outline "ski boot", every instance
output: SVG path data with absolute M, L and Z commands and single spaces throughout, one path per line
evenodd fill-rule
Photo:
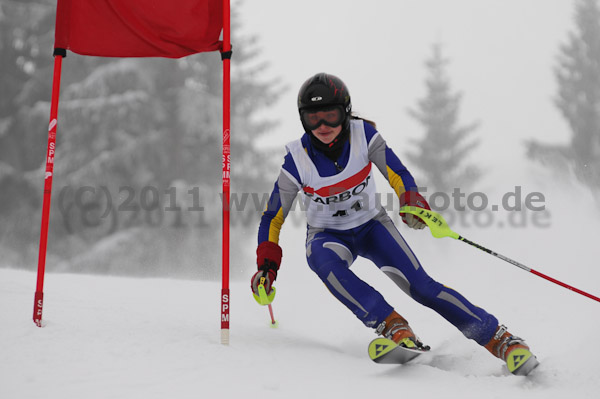
M 376 332 L 384 337 L 393 341 L 400 346 L 413 349 L 429 350 L 429 347 L 424 345 L 416 336 L 405 319 L 395 311 L 391 311 L 393 312 L 377 327 Z
M 522 376 L 526 376 L 535 368 L 539 365 L 536 356 L 532 354 L 524 340 L 509 333 L 504 325 L 500 325 L 491 339 L 484 347 L 495 356 L 506 362 L 509 371 L 513 374 Z

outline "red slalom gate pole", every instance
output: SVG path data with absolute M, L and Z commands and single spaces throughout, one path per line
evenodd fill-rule
M 230 31 L 230 0 L 223 0 L 223 45 L 221 53 L 223 64 L 223 156 L 222 161 L 223 173 L 222 177 L 223 189 L 223 194 L 222 205 L 223 209 L 222 242 L 222 282 L 221 305 L 221 343 L 225 345 L 229 345 L 230 311 L 230 295 L 229 288 L 230 250 L 230 88 L 230 62 L 231 56 Z
M 62 64 L 62 60 L 66 55 L 66 50 L 58 48 L 54 50 L 54 70 L 51 100 L 50 120 L 49 124 L 44 189 L 42 214 L 38 263 L 37 283 L 34 300 L 33 321 L 38 327 L 42 327 L 43 299 L 43 288 L 44 282 L 49 222 L 54 162 L 56 146 L 56 137 L 59 99 L 60 85 Z

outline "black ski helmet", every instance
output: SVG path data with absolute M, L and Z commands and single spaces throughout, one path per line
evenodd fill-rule
M 306 133 L 310 135 L 313 143 L 320 149 L 325 151 L 334 150 L 341 146 L 349 134 L 350 117 L 352 107 L 350 94 L 347 87 L 342 80 L 333 75 L 325 73 L 318 73 L 313 76 L 304 82 L 299 91 L 298 96 L 298 109 L 300 116 L 301 122 Z M 303 110 L 328 107 L 338 105 L 343 107 L 344 116 L 342 122 L 342 132 L 338 139 L 328 145 L 322 143 L 312 135 L 311 131 L 303 121 L 302 114 Z

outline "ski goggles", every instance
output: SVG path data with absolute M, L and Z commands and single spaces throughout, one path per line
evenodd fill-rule
M 313 109 L 303 110 L 301 113 L 301 119 L 306 128 L 313 131 L 323 124 L 330 127 L 335 127 L 340 126 L 344 118 L 344 113 L 342 105 L 336 105 L 330 107 Z

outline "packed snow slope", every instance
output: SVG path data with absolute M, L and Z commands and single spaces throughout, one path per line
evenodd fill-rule
M 431 353 L 402 366 L 372 364 L 367 355 L 367 345 L 375 335 L 333 298 L 305 263 L 304 251 L 304 231 L 289 224 L 285 227 L 280 242 L 284 249 L 283 264 L 276 284 L 278 291 L 273 306 L 280 327 L 270 329 L 268 310 L 254 302 L 249 289 L 250 268 L 247 276 L 236 276 L 231 285 L 231 345 L 220 345 L 220 282 L 110 277 L 48 273 L 45 286 L 44 328 L 35 327 L 31 319 L 36 273 L 11 269 L 0 269 L 0 399 L 56 398 L 146 398 L 374 398 L 596 398 L 600 389 L 600 366 L 597 342 L 600 329 L 600 304 L 544 280 L 451 238 L 435 239 L 426 231 L 409 231 L 404 225 L 399 228 L 429 273 L 439 281 L 460 291 L 471 301 L 496 315 L 513 333 L 525 338 L 542 363 L 529 377 L 515 377 L 500 362 L 432 311 L 411 300 L 369 262 L 359 259 L 351 268 L 375 287 L 405 316 L 421 339 L 433 348 Z M 599 296 L 600 292 L 597 232 L 576 215 L 558 211 L 554 205 L 549 228 L 466 228 L 457 223 L 456 232 L 551 276 Z M 590 222 L 598 219 L 597 211 L 591 211 Z

